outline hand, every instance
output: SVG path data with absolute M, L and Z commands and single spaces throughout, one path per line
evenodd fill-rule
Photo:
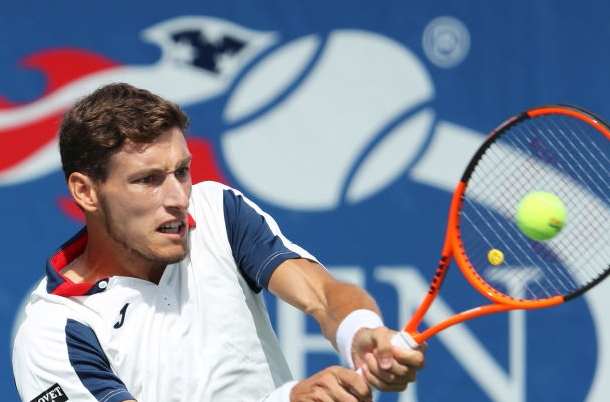
M 405 390 L 408 384 L 415 381 L 417 377 L 417 372 L 425 366 L 424 355 L 427 345 L 423 344 L 414 350 L 400 348 L 391 344 L 391 340 L 396 333 L 385 327 L 379 327 L 372 329 L 363 328 L 356 333 L 352 345 L 352 357 L 356 368 L 361 369 L 362 375 L 370 385 L 382 391 L 391 392 L 399 392 Z
M 295 402 L 358 402 L 371 401 L 372 396 L 370 388 L 362 376 L 361 376 L 354 371 L 340 366 L 332 366 L 315 374 L 308 378 L 298 382 L 291 390 L 290 401 Z

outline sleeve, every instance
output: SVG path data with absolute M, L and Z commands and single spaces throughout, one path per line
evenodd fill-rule
M 135 399 L 127 390 L 122 381 L 114 374 L 94 332 L 90 327 L 72 319 L 62 320 L 66 324 L 49 325 L 42 318 L 43 324 L 31 325 L 37 317 L 30 317 L 21 326 L 16 336 L 13 351 L 13 368 L 17 389 L 23 401 L 37 401 L 41 400 L 59 402 L 67 401 L 74 402 L 119 402 L 130 399 Z
M 246 279 L 251 288 L 257 292 L 266 287 L 273 271 L 285 260 L 295 258 L 307 258 L 315 261 L 316 259 L 310 254 L 284 237 L 274 219 L 263 211 L 254 203 L 235 190 L 228 188 L 224 190 L 223 199 L 226 230 L 233 256 L 242 274 Z

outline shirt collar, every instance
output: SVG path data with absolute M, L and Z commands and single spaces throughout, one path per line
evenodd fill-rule
M 48 258 L 46 266 L 47 284 L 47 292 L 51 294 L 65 296 L 73 296 L 88 295 L 100 292 L 106 289 L 108 282 L 108 278 L 101 279 L 95 283 L 75 283 L 60 272 L 77 259 L 84 251 L 87 243 L 88 235 L 86 227 L 83 227 L 80 231 L 67 241 L 61 245 L 59 249 Z M 197 225 L 191 214 L 187 214 L 187 221 L 189 229 L 193 228 Z

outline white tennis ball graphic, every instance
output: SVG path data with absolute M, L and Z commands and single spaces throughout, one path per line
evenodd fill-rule
M 354 30 L 338 30 L 331 33 L 324 43 L 317 34 L 300 38 L 281 47 L 259 61 L 236 86 L 225 109 L 224 119 L 232 128 L 222 135 L 221 150 L 232 174 L 246 190 L 269 202 L 286 208 L 304 210 L 332 210 L 344 202 L 355 203 L 373 195 L 389 185 L 403 173 L 419 151 L 434 123 L 434 111 L 427 105 L 434 95 L 433 85 L 424 67 L 416 56 L 400 44 L 379 34 Z

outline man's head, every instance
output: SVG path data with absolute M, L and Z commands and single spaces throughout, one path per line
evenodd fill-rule
M 188 117 L 178 106 L 147 91 L 121 82 L 102 87 L 76 103 L 65 115 L 59 130 L 59 142 L 62 166 L 66 179 L 74 172 L 81 172 L 97 182 L 102 182 L 106 179 L 110 157 L 121 149 L 126 140 L 136 143 L 151 143 L 162 133 L 170 128 L 176 127 L 183 131 L 188 127 Z
M 101 265 L 118 267 L 111 273 L 158 280 L 159 269 L 152 274 L 151 267 L 161 268 L 184 258 L 187 252 L 188 237 L 187 212 L 191 190 L 190 165 L 191 157 L 183 131 L 187 124 L 187 117 L 176 105 L 146 91 L 124 84 L 113 84 L 101 88 L 79 102 L 66 114 L 59 133 L 63 167 L 71 194 L 85 214 L 90 237 L 89 247 L 97 249 L 95 258 L 105 260 Z

